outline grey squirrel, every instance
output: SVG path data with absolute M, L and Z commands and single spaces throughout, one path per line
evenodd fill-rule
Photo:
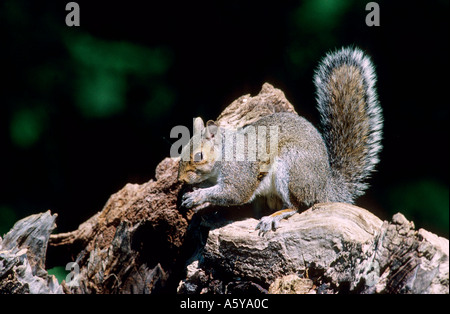
M 367 189 L 368 185 L 365 181 L 370 175 L 379 160 L 378 155 L 382 147 L 380 143 L 382 135 L 382 111 L 378 102 L 375 88 L 376 76 L 370 58 L 357 48 L 343 48 L 326 55 L 317 68 L 314 79 L 317 104 L 320 116 L 322 134 L 307 120 L 293 113 L 275 113 L 264 117 L 238 130 L 227 130 L 219 127 L 211 120 L 205 126 L 201 117 L 194 120 L 194 135 L 183 149 L 181 155 L 185 157 L 180 161 L 178 179 L 187 184 L 199 185 L 201 187 L 182 195 L 182 206 L 189 208 L 200 208 L 206 204 L 224 206 L 241 205 L 251 202 L 258 196 L 266 196 L 269 206 L 280 210 L 269 216 L 262 217 L 257 227 L 261 235 L 277 228 L 281 219 L 291 217 L 303 204 L 308 206 L 321 202 L 342 202 L 351 203 Z M 272 134 L 268 129 L 276 127 L 276 133 Z M 266 150 L 275 141 L 275 149 Z M 265 153 L 258 153 L 255 159 L 252 150 Z M 238 151 L 244 152 L 239 160 Z

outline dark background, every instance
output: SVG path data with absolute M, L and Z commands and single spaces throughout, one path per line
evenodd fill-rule
M 384 148 L 378 170 L 370 181 L 372 187 L 357 202 L 385 220 L 400 211 L 415 224 L 448 238 L 449 226 L 448 151 L 449 91 L 449 1 L 377 1 L 381 10 L 381 27 L 367 27 L 365 23 L 367 1 L 319 0 L 276 2 L 211 1 L 207 2 L 135 1 L 79 1 L 81 27 L 66 27 L 66 1 L 39 1 L 7 0 L 0 3 L 0 63 L 1 67 L 0 100 L 0 236 L 20 218 L 49 209 L 58 214 L 58 232 L 72 230 L 103 207 L 109 196 L 128 183 L 143 183 L 153 178 L 156 164 L 169 154 L 170 145 L 177 140 L 169 137 L 171 128 L 177 125 L 191 126 L 193 116 L 214 119 L 234 99 L 245 94 L 257 94 L 265 81 L 283 90 L 298 112 L 316 125 L 319 117 L 315 108 L 313 77 L 315 67 L 326 52 L 347 45 L 355 45 L 368 52 L 376 65 L 378 94 L 384 113 Z

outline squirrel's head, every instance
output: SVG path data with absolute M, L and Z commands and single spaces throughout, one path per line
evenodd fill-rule
M 207 122 L 205 127 L 203 120 L 199 117 L 194 120 L 194 134 L 187 145 L 182 148 L 181 159 L 179 165 L 178 180 L 188 184 L 194 184 L 202 182 L 214 176 L 214 166 L 219 153 L 216 143 L 216 135 L 218 135 L 218 126 L 211 120 Z

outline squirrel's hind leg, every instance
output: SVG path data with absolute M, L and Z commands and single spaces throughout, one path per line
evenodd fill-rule
M 259 230 L 258 235 L 263 236 L 268 232 L 272 230 L 272 231 L 276 231 L 276 230 L 279 226 L 279 222 L 283 219 L 287 219 L 296 213 L 298 211 L 295 209 L 285 209 L 276 212 L 268 216 L 265 216 L 261 218 L 258 224 L 255 229 L 256 230 L 260 229 Z
M 279 227 L 279 222 L 283 219 L 287 219 L 297 212 L 296 206 L 291 201 L 290 196 L 291 194 L 289 190 L 289 177 L 285 176 L 289 174 L 290 164 L 284 158 L 277 158 L 274 163 L 272 170 L 268 175 L 271 180 L 272 193 L 278 195 L 279 199 L 283 204 L 283 208 L 288 208 L 277 211 L 270 215 L 262 217 L 257 225 L 255 230 L 259 230 L 259 235 L 264 235 L 271 230 L 274 231 Z

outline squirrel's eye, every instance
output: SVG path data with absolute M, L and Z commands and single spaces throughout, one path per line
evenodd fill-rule
M 199 162 L 203 160 L 203 156 L 202 152 L 199 152 L 195 154 L 194 157 L 194 162 Z

